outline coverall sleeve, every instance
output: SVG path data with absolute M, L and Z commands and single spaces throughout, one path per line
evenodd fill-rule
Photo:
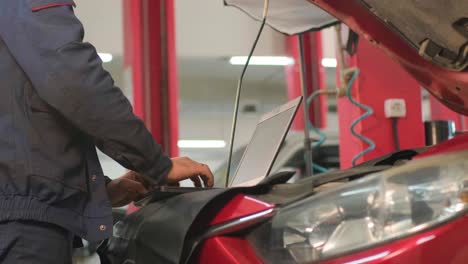
M 152 178 L 157 182 L 163 182 L 173 163 L 162 151 L 161 147 L 154 140 L 142 121 L 133 114 L 131 105 L 120 89 L 116 87 L 110 74 L 103 69 L 102 62 L 95 49 L 91 44 L 83 42 L 84 33 L 83 26 L 75 15 L 71 5 L 53 5 L 54 2 L 67 3 L 74 3 L 70 0 L 50 1 L 39 0 L 39 2 L 52 2 L 50 8 L 34 9 L 34 0 L 1 0 L 9 2 L 7 6 L 11 9 L 0 11 L 0 34 L 15 58 L 30 80 L 39 97 L 55 109 L 76 127 L 93 138 L 96 146 L 123 166 Z M 8 26 L 3 23 L 9 21 Z

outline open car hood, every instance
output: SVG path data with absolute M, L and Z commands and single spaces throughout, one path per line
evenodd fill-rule
M 361 36 L 383 50 L 393 59 L 400 63 L 425 88 L 440 101 L 453 110 L 468 116 L 468 0 L 448 0 L 444 1 L 436 0 L 307 0 L 310 5 L 320 8 L 344 23 Z M 295 21 L 303 26 L 304 19 L 295 19 L 296 15 L 292 12 L 287 12 L 289 2 L 304 2 L 299 0 L 271 0 L 271 12 L 276 16 L 275 21 L 287 20 L 289 25 L 294 25 Z M 263 0 L 225 0 L 227 4 L 234 5 L 244 10 L 254 17 L 259 17 L 255 7 L 262 9 Z M 277 30 L 288 33 L 301 31 L 291 27 L 287 30 L 276 28 L 270 23 Z M 320 28 L 317 24 L 309 23 L 309 30 Z M 279 9 L 275 6 L 281 1 L 285 3 Z M 314 12 L 309 13 L 316 18 L 318 13 Z M 326 20 L 322 20 L 322 26 L 327 25 Z

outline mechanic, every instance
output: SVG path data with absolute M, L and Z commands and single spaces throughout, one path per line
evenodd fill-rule
M 93 45 L 83 42 L 84 29 L 74 14 L 74 2 L 70 0 L 1 0 L 0 5 L 0 263 L 39 263 L 56 264 L 71 263 L 73 238 L 77 236 L 92 241 L 102 240 L 112 235 L 112 220 L 111 207 L 125 205 L 140 198 L 154 185 L 175 184 L 184 179 L 191 179 L 197 187 L 203 184 L 210 188 L 213 184 L 213 175 L 207 166 L 193 161 L 188 158 L 168 158 L 154 140 L 142 121 L 133 114 L 131 105 L 119 88 L 115 87 L 112 77 L 103 69 L 101 61 Z M 104 176 L 96 152 L 96 147 L 131 171 L 114 181 Z

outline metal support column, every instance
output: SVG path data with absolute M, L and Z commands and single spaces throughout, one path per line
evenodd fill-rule
M 307 73 L 305 56 L 304 47 L 304 36 L 305 35 L 301 34 L 298 36 L 299 40 L 299 51 L 300 55 L 301 75 L 300 73 L 302 96 L 304 97 L 303 102 L 303 106 L 304 138 L 304 147 L 305 157 L 306 163 L 305 161 L 306 176 L 312 176 L 313 173 L 312 168 L 313 159 L 312 161 L 312 149 L 308 121 L 309 123 L 309 112 L 306 106 L 306 99 L 308 95 L 307 86 L 308 88 Z
M 286 66 L 286 77 L 288 98 L 293 99 L 300 95 L 304 96 L 304 106 L 307 97 L 316 91 L 326 88 L 325 77 L 325 69 L 321 66 L 322 56 L 322 41 L 320 32 L 315 32 L 311 33 L 305 33 L 298 36 L 287 37 L 286 42 L 286 54 L 294 59 L 294 64 Z M 302 115 L 297 115 L 292 125 L 292 129 L 298 131 L 304 131 L 304 135 L 305 159 L 310 161 L 306 163 L 305 173 L 309 176 L 313 174 L 312 165 L 313 160 L 310 133 L 308 125 L 309 120 L 315 126 L 319 128 L 325 128 L 326 124 L 327 108 L 326 97 L 322 96 L 313 101 L 308 109 L 301 107 Z

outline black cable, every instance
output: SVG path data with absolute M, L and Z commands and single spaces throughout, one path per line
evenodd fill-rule
M 392 128 L 393 138 L 395 149 L 395 151 L 400 151 L 399 141 L 398 132 L 398 118 L 394 118 L 396 117 L 392 118 L 391 117 L 392 123 Z
M 261 35 L 264 27 L 266 23 L 266 16 L 264 16 L 259 30 L 253 45 L 247 58 L 246 64 L 244 66 L 240 77 L 238 83 L 236 97 L 235 102 L 235 106 L 233 120 L 231 132 L 230 143 L 229 155 L 227 165 L 227 171 L 225 183 L 225 187 L 228 187 L 230 174 L 231 165 L 233 152 L 233 148 L 236 130 L 238 113 L 239 103 L 241 92 L 244 76 L 249 65 L 252 56 L 254 52 Z

